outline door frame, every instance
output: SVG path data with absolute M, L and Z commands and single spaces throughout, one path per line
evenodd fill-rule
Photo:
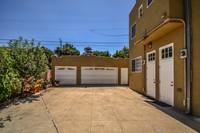
M 147 82 L 147 74 L 148 68 L 147 70 L 148 59 L 148 55 L 154 53 L 155 53 L 155 58 L 154 62 L 155 68 L 154 66 L 155 71 L 154 78 L 155 82 L 154 80 L 154 86 L 155 92 L 154 97 L 152 96 L 149 97 L 156 98 L 156 50 L 153 50 L 147 53 L 146 54 L 146 95 L 150 96 L 147 94 L 147 87 L 148 89 Z

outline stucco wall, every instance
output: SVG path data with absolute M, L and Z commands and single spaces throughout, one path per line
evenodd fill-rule
M 151 50 L 146 44 L 145 46 L 139 45 L 131 45 L 130 48 L 130 56 L 129 65 L 130 69 L 129 80 L 129 84 L 130 88 L 137 91 L 141 93 L 146 93 L 146 65 L 143 66 L 143 68 L 142 73 L 132 73 L 131 70 L 131 60 L 136 57 L 141 55 L 144 60 L 146 57 L 146 53 L 156 50 L 156 77 L 156 99 L 159 100 L 159 52 L 159 48 L 163 46 L 167 45 L 171 43 L 174 43 L 174 73 L 175 71 L 174 78 L 174 106 L 179 109 L 184 110 L 185 108 L 183 103 L 185 91 L 184 82 L 184 59 L 180 59 L 180 50 L 185 48 L 184 45 L 184 26 L 182 26 L 172 31 L 164 36 L 152 42 L 152 46 Z
M 192 34 L 192 70 L 193 68 L 192 77 L 192 111 L 194 115 L 200 116 L 200 25 L 199 27 L 200 21 L 200 8 L 199 10 L 200 1 L 198 0 L 192 0 Z
M 128 68 L 129 63 L 127 62 L 130 60 L 126 59 L 121 59 L 107 58 L 103 57 L 89 56 L 85 55 L 83 56 L 67 56 L 59 57 L 53 56 L 52 59 L 52 74 L 53 82 L 55 79 L 55 66 L 77 66 L 77 84 L 80 85 L 81 83 L 81 67 L 113 67 L 117 67 L 118 69 L 118 83 L 121 84 L 121 68 Z
M 134 43 L 141 39 L 145 32 L 146 29 L 146 33 L 150 32 L 151 31 L 166 20 L 168 18 L 184 18 L 183 9 L 183 0 L 154 0 L 152 4 L 148 7 L 147 6 L 147 0 L 138 0 L 129 15 L 129 25 L 130 43 Z M 132 38 L 131 37 L 131 28 L 134 23 L 136 23 L 136 37 Z M 143 5 L 143 16 L 140 18 L 138 18 L 138 10 L 141 5 Z

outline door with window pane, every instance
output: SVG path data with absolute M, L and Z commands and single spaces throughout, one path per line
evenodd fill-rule
M 146 76 L 146 94 L 151 97 L 154 98 L 156 98 L 156 94 L 155 87 L 156 89 L 155 85 L 156 81 L 155 76 L 156 75 L 155 70 L 155 64 L 156 56 L 155 49 L 154 51 L 147 53 L 147 58 L 145 59 L 147 59 L 146 63 L 147 61 L 146 68 L 146 73 L 147 71 Z
M 160 90 L 160 101 L 161 101 L 173 106 L 174 104 L 174 56 L 173 51 L 174 47 L 173 44 L 173 43 L 160 48 L 159 51 L 159 69 L 160 82 L 159 86 Z

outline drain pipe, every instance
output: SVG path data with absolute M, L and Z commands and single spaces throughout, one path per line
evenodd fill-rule
M 191 0 L 185 0 L 185 14 L 186 30 L 186 45 L 187 51 L 186 68 L 186 114 L 190 114 L 191 112 L 191 89 L 192 75 L 191 58 Z

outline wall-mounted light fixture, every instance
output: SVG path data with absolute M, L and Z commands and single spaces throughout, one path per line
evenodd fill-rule
M 152 48 L 152 42 L 149 42 L 148 45 L 149 48 Z

